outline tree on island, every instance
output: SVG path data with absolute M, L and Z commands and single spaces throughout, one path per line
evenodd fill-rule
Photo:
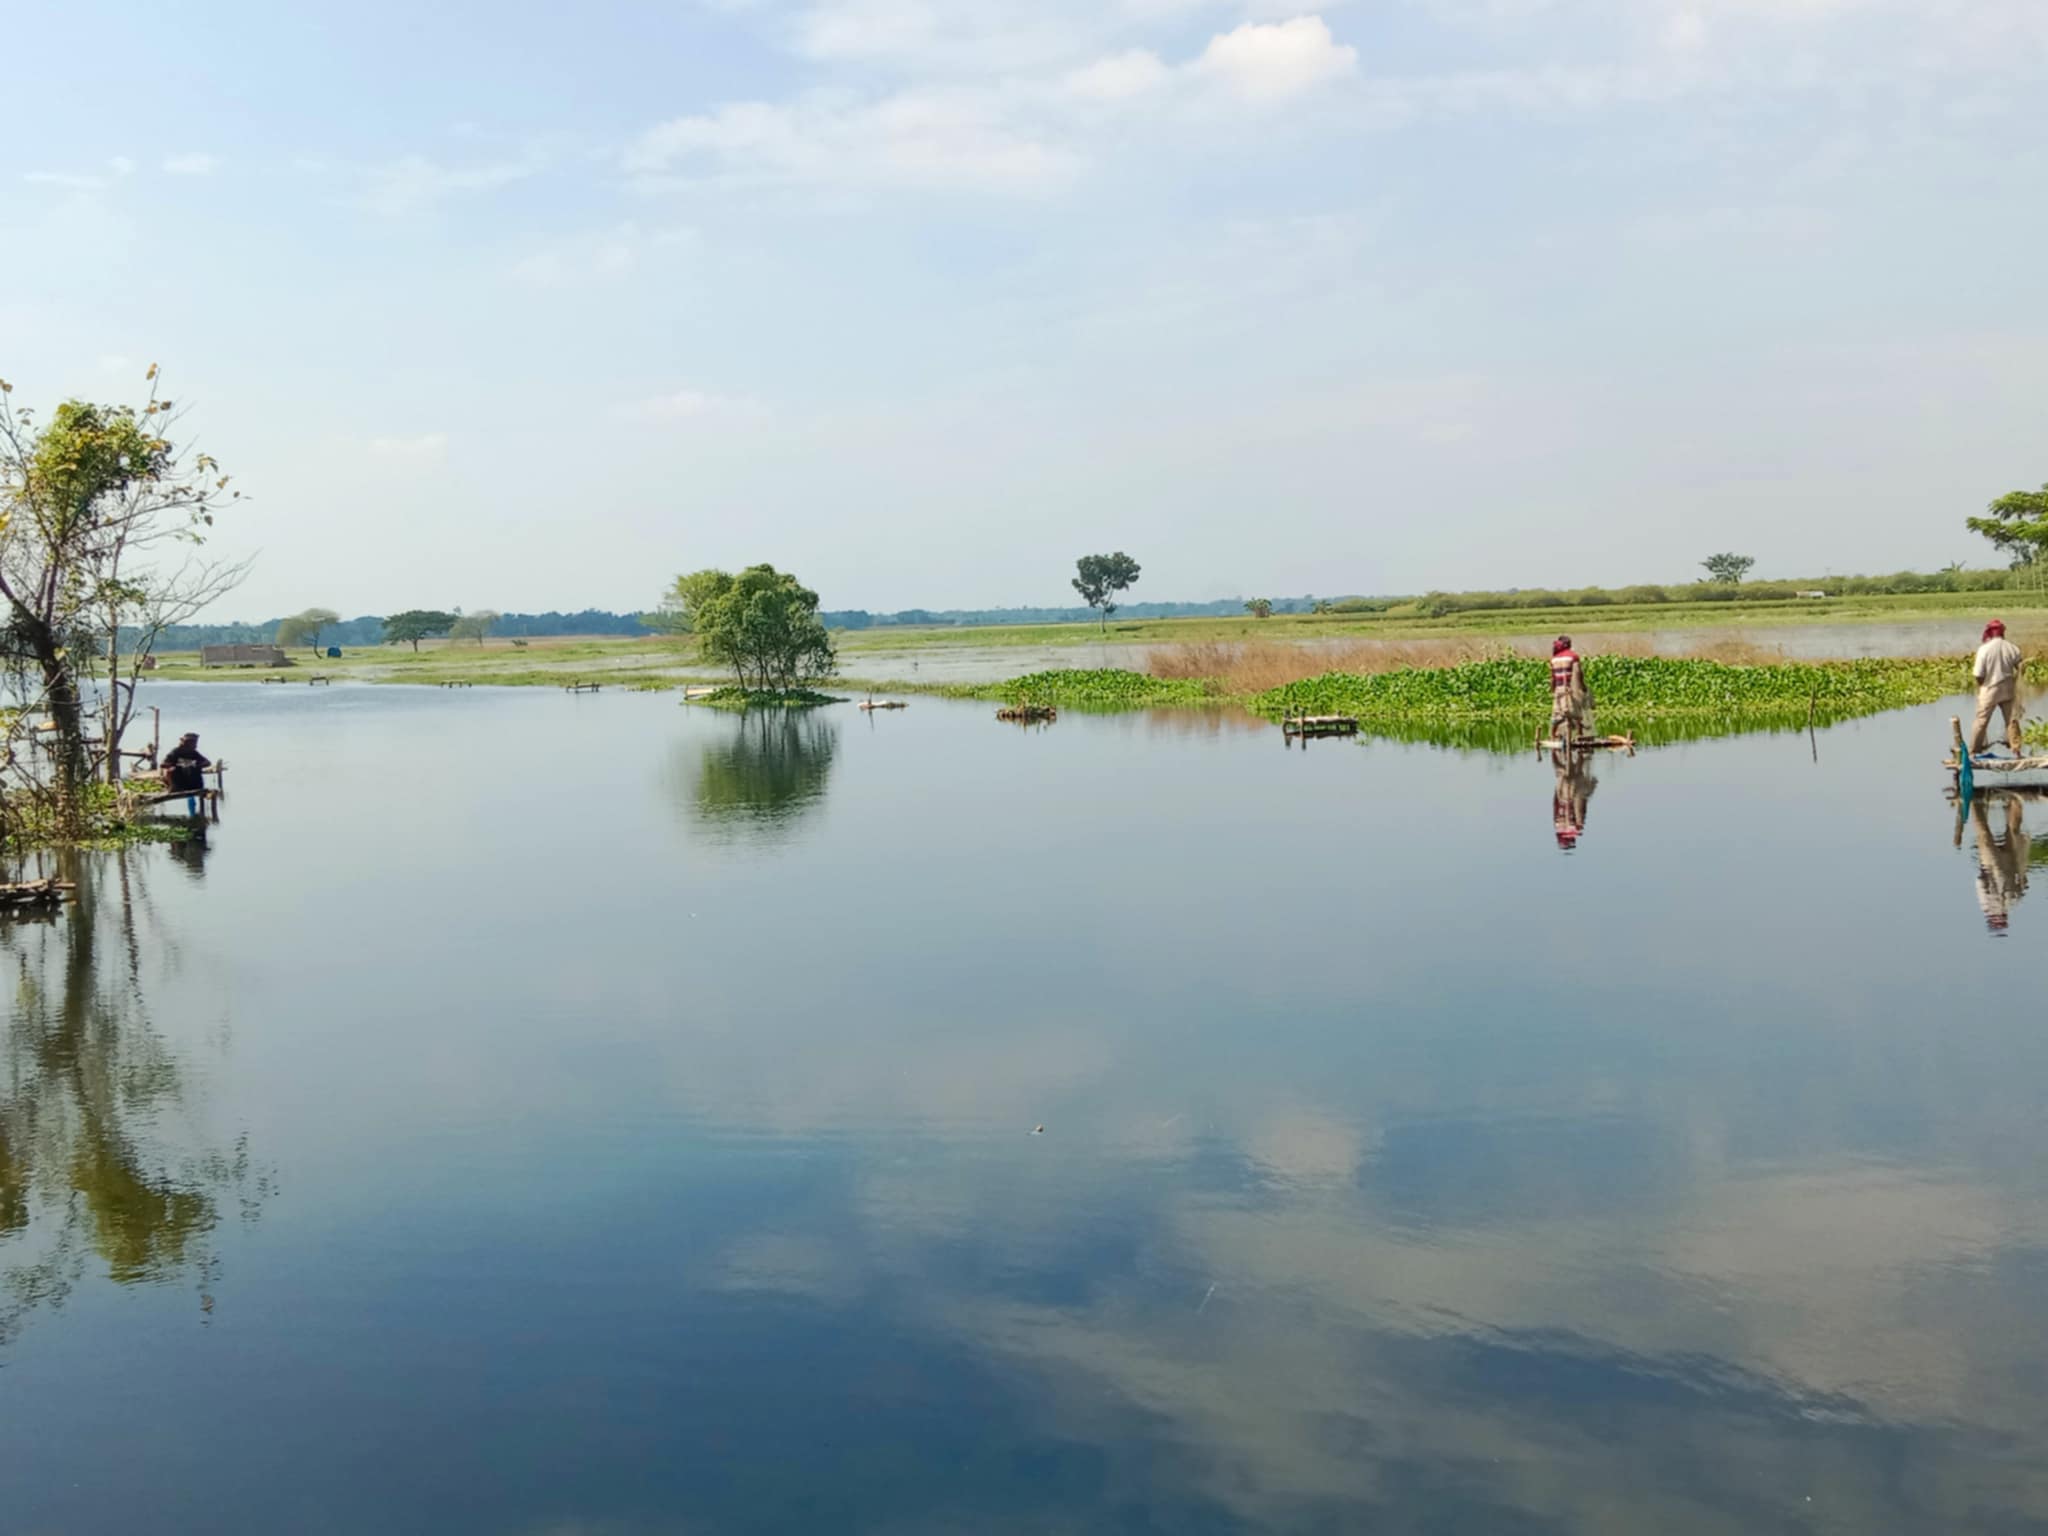
M 1245 602 L 1244 606 L 1247 612 L 1258 619 L 1268 619 L 1274 611 L 1272 600 L 1264 598 L 1255 598 Z
M 458 614 L 450 630 L 451 639 L 474 639 L 480 647 L 492 628 L 502 616 L 497 610 L 482 609 Z
M 697 635 L 703 656 L 731 667 L 742 689 L 785 691 L 832 674 L 837 657 L 829 634 L 818 616 L 819 594 L 802 586 L 794 576 L 762 563 L 734 574 L 709 569 L 678 577 L 664 606 L 681 631 Z
M 1720 553 L 1709 557 L 1701 563 L 1707 571 L 1709 580 L 1730 585 L 1739 584 L 1756 562 L 1753 557 L 1731 553 Z
M 1088 606 L 1099 611 L 1101 624 L 1106 633 L 1106 618 L 1116 611 L 1115 595 L 1133 586 L 1140 577 L 1140 564 L 1119 550 L 1113 554 L 1081 557 L 1077 562 L 1078 574 L 1072 584 Z
M 655 611 L 640 615 L 641 624 L 656 632 L 680 636 L 694 634 L 696 617 L 711 600 L 725 590 L 732 579 L 728 573 L 713 568 L 677 576 Z
M 212 457 L 180 447 L 168 436 L 177 417 L 152 365 L 145 375 L 150 391 L 141 408 L 66 401 L 39 427 L 32 410 L 11 405 L 12 385 L 0 379 L 0 658 L 7 672 L 0 686 L 21 708 L 0 712 L 10 731 L 21 721 L 47 716 L 50 730 L 35 761 L 8 748 L 0 754 L 32 798 L 47 797 L 55 836 L 70 841 L 86 833 L 85 787 L 101 770 L 110 782 L 119 778 L 122 736 L 135 711 L 138 676 L 159 635 L 240 584 L 248 563 L 205 561 L 196 556 L 221 508 L 240 497 Z M 102 682 L 101 739 L 88 750 L 85 729 L 86 696 Z
M 303 644 L 317 651 L 320 632 L 326 627 L 340 622 L 339 614 L 331 609 L 314 607 L 280 620 L 275 641 L 280 647 L 288 647 Z
M 446 636 L 457 623 L 457 615 L 436 610 L 408 610 L 385 618 L 382 642 L 386 644 L 409 642 L 416 654 L 422 639 Z
M 1988 504 L 1987 516 L 1967 518 L 1967 527 L 1988 539 L 2008 558 L 2012 568 L 2018 570 L 2048 562 L 2048 484 L 2039 491 L 2012 491 Z

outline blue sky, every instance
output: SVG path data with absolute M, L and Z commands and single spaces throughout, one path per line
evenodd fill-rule
M 2029 0 L 1376 0 L 1315 10 L 1191 0 L 738 0 L 632 5 L 203 5 L 180 9 L 69 2 L 10 17 L 7 156 L 0 177 L 0 370 L 27 401 L 128 397 L 159 361 L 194 427 L 255 499 L 220 531 L 221 548 L 262 558 L 220 617 L 333 608 L 646 606 L 674 571 L 766 559 L 794 568 L 836 608 L 1064 602 L 1075 555 L 1121 547 L 1141 559 L 1150 598 L 1690 579 L 1713 550 L 1752 552 L 1762 575 L 1989 561 L 1960 520 L 1998 492 L 2048 479 L 2048 4 Z

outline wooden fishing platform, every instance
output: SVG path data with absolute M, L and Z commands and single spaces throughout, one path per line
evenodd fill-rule
M 42 880 L 0 885 L 0 912 L 43 909 L 57 905 L 70 897 L 75 891 L 74 883 L 50 877 Z
M 1026 703 L 999 708 L 995 715 L 998 720 L 1019 723 L 1051 722 L 1057 719 L 1057 708 L 1051 705 Z
M 1575 738 L 1569 741 L 1539 736 L 1534 743 L 1538 752 L 1613 750 L 1622 751 L 1631 756 L 1635 754 L 1636 744 L 1633 733 L 1622 735 Z
M 881 711 L 898 710 L 907 708 L 907 702 L 903 701 L 888 700 L 878 701 L 869 698 L 858 702 L 857 708 L 863 711 Z
M 309 686 L 314 685 L 331 685 L 332 680 L 330 676 L 323 674 L 310 675 L 306 680 Z
M 573 694 L 589 693 L 594 694 L 600 691 L 601 685 L 597 683 L 575 682 L 564 686 L 564 691 Z
M 1967 760 L 1970 778 L 1989 773 L 2002 780 L 2021 774 L 2048 774 L 2048 755 L 2034 755 L 2010 758 L 1972 755 Z M 1959 781 L 1963 775 L 1965 743 L 1959 717 L 1951 717 L 1952 744 L 1950 756 L 1941 765 Z M 2016 788 L 2021 786 L 2007 784 L 2003 787 Z
M 1359 728 L 1358 717 L 1338 715 L 1296 715 L 1282 717 L 1283 736 L 1287 738 L 1302 738 L 1357 735 Z
M 475 686 L 473 682 L 465 680 L 444 680 L 439 682 L 438 686 L 445 689 L 468 688 Z

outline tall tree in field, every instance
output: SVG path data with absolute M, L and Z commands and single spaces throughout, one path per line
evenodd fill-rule
M 315 607 L 283 619 L 279 624 L 276 639 L 278 646 L 287 647 L 303 644 L 317 651 L 320 633 L 328 626 L 339 623 L 339 614 L 331 609 Z
M 680 615 L 698 638 L 705 656 L 732 667 L 741 688 L 784 691 L 830 675 L 837 665 L 832 639 L 818 616 L 818 593 L 802 586 L 795 576 L 761 563 L 733 575 L 709 569 L 677 579 Z
M 2013 491 L 1990 502 L 1986 516 L 1967 518 L 1969 529 L 1987 538 L 2007 557 L 2015 570 L 2048 561 L 2048 484 L 2039 491 Z
M 422 639 L 441 637 L 450 633 L 457 621 L 458 615 L 436 610 L 409 610 L 387 617 L 384 621 L 382 643 L 389 644 L 409 642 L 416 654 Z
M 451 639 L 474 639 L 480 647 L 501 616 L 497 610 L 481 609 L 459 614 L 450 629 Z
M 1088 606 L 1099 611 L 1102 626 L 1106 633 L 1106 618 L 1116 611 L 1115 597 L 1135 584 L 1140 574 L 1140 564 L 1119 550 L 1113 554 L 1082 556 L 1077 562 L 1078 573 L 1072 584 Z
M 184 621 L 240 582 L 247 563 L 208 561 L 196 555 L 223 504 L 240 498 L 211 456 L 171 440 L 177 412 L 161 394 L 154 365 L 146 374 L 150 392 L 140 407 L 66 401 L 40 426 L 31 410 L 12 407 L 12 386 L 0 379 L 0 612 L 7 619 L 0 639 L 19 699 L 51 722 L 47 785 L 57 836 L 70 839 L 84 832 L 83 788 L 100 768 L 118 778 L 122 737 L 135 709 L 135 685 L 143 659 L 167 625 Z M 101 684 L 101 739 L 89 747 L 84 729 L 89 696 Z
M 1739 584 L 1756 562 L 1753 557 L 1731 553 L 1720 553 L 1709 557 L 1701 563 L 1707 571 L 1709 579 L 1716 582 L 1731 585 Z
M 1262 598 L 1255 598 L 1245 602 L 1244 606 L 1247 612 L 1256 618 L 1263 619 L 1269 618 L 1273 611 L 1273 605 L 1270 599 Z

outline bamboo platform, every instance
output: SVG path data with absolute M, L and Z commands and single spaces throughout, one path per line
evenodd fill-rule
M 444 689 L 463 688 L 469 688 L 475 686 L 473 682 L 465 680 L 443 680 L 436 685 Z
M 1967 760 L 1969 775 L 1972 779 L 1981 774 L 2004 776 L 2029 773 L 2048 773 L 2048 754 L 2010 758 L 1970 755 Z M 1961 780 L 1965 763 L 1965 741 L 1959 717 L 1951 717 L 1951 754 L 1941 765 L 1950 773 Z
M 998 720 L 1019 723 L 1051 722 L 1057 719 L 1057 710 L 1055 706 L 1027 703 L 999 708 L 995 715 Z
M 876 701 L 871 698 L 859 702 L 856 707 L 863 711 L 879 711 L 898 710 L 907 708 L 907 702 L 890 700 Z
M 56 905 L 69 897 L 76 890 L 73 883 L 52 877 L 36 881 L 0 885 L 0 911 L 9 911 L 44 908 Z
M 327 674 L 310 675 L 305 681 L 310 685 L 331 685 L 332 679 Z
M 1357 735 L 1360 723 L 1356 717 L 1337 715 L 1301 715 L 1282 717 L 1283 737 L 1300 738 Z
M 563 691 L 575 694 L 590 693 L 594 694 L 600 691 L 602 685 L 595 683 L 575 682 L 565 686 Z
M 209 789 L 175 790 L 158 789 L 133 796 L 130 802 L 137 809 L 182 800 L 195 800 L 205 803 L 211 803 L 218 800 L 221 791 Z
M 1636 744 L 1633 735 L 1629 734 L 1575 738 L 1568 742 L 1557 738 L 1537 737 L 1535 744 L 1537 751 L 1567 751 L 1620 750 L 1631 756 L 1635 753 Z

